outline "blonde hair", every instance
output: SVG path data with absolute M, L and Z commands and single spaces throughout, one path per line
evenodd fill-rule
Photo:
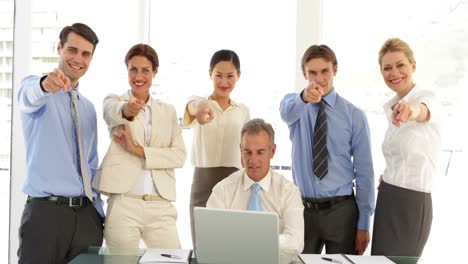
M 405 42 L 402 40 L 398 38 L 391 38 L 387 40 L 386 40 L 384 44 L 382 46 L 379 53 L 379 56 L 378 61 L 381 68 L 382 66 L 382 58 L 386 53 L 391 52 L 400 52 L 404 54 L 408 59 L 411 63 L 415 62 L 413 52 L 409 45 Z

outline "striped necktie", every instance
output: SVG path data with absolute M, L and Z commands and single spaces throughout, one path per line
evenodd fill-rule
M 76 135 L 76 140 L 78 148 L 78 158 L 84 187 L 85 195 L 93 202 L 93 195 L 91 187 L 89 172 L 88 168 L 88 164 L 84 157 L 83 153 L 83 149 L 80 130 L 79 114 L 78 109 L 78 93 L 76 89 L 72 89 L 70 92 L 71 99 L 71 103 L 72 117 L 74 123 Z
M 261 187 L 258 183 L 254 183 L 251 187 L 252 189 L 252 193 L 249 205 L 248 210 L 253 211 L 263 211 L 259 197 L 259 195 L 258 193 Z
M 323 100 L 318 103 L 319 109 L 314 129 L 314 134 L 313 138 L 314 142 L 313 147 L 313 162 L 314 174 L 321 180 L 327 175 L 328 171 L 328 161 L 327 138 L 327 116 L 325 110 L 325 104 Z

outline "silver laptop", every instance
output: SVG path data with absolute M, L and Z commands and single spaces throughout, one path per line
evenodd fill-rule
M 196 240 L 196 255 L 198 264 L 225 264 L 229 263 L 256 264 L 279 264 L 279 249 L 278 218 L 276 213 L 218 209 L 204 208 L 198 207 L 194 209 L 195 232 Z

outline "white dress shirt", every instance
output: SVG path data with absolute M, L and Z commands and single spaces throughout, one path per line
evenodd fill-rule
M 259 182 L 261 188 L 259 191 L 259 197 L 263 210 L 277 213 L 279 220 L 279 244 L 281 255 L 296 255 L 302 252 L 304 245 L 304 233 L 303 206 L 299 190 L 293 183 L 280 174 L 270 170 L 267 176 Z M 220 182 L 213 188 L 212 193 L 207 203 L 207 208 L 218 208 L 238 210 L 247 210 L 252 193 L 252 186 L 255 182 L 248 177 L 243 168 Z
M 389 125 L 382 146 L 383 153 L 386 161 L 386 167 L 383 176 L 383 180 L 390 184 L 404 188 L 427 193 L 431 192 L 433 178 L 437 173 L 437 166 L 438 160 L 441 150 L 441 130 L 439 114 L 439 107 L 432 92 L 425 90 L 420 90 L 416 86 L 402 99 L 395 97 L 384 105 L 384 109 L 388 119 Z M 419 122 L 415 121 L 400 123 L 400 128 L 391 123 L 392 107 L 400 101 L 411 104 L 419 102 L 426 105 L 430 113 L 430 119 L 426 122 Z
M 246 122 L 250 120 L 250 116 L 249 109 L 244 105 L 230 100 L 230 105 L 224 112 L 217 102 L 209 97 L 208 101 L 214 115 L 214 119 L 208 124 L 200 125 L 195 118 L 190 124 L 190 116 L 187 109 L 185 110 L 183 124 L 186 127 L 194 127 L 191 159 L 193 167 L 232 167 L 241 168 L 240 151 L 240 144 L 241 138 L 240 133 L 243 126 Z M 189 101 L 198 98 L 193 96 Z

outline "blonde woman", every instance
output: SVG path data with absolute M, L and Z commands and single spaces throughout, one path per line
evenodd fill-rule
M 379 52 L 379 64 L 383 78 L 387 86 L 395 92 L 395 96 L 383 106 L 389 122 L 382 147 L 386 165 L 379 188 L 374 221 L 372 255 L 403 256 L 421 256 L 430 232 L 432 220 L 432 201 L 431 197 L 432 179 L 436 174 L 436 166 L 441 147 L 440 127 L 438 117 L 438 107 L 432 92 L 416 86 L 412 76 L 416 69 L 416 62 L 411 49 L 407 43 L 397 38 L 387 39 Z

